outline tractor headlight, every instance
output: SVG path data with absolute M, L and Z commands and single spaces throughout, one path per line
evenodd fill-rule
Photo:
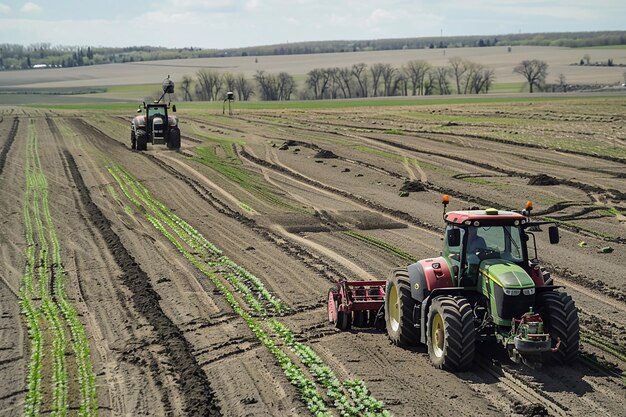
M 513 289 L 503 288 L 504 294 L 508 296 L 516 296 L 520 295 L 521 291 L 520 289 Z
M 534 295 L 535 293 L 535 288 L 530 288 L 526 289 L 523 289 L 523 294 L 528 296 L 529 295 Z

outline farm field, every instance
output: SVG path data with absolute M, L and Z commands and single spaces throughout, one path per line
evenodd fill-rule
M 547 82 L 556 83 L 560 74 L 564 75 L 568 83 L 613 85 L 624 81 L 624 68 L 618 65 L 626 65 L 626 48 L 570 48 L 525 46 L 513 47 L 510 53 L 506 47 L 430 49 L 277 56 L 239 57 L 152 61 L 82 67 L 0 72 L 0 104 L 56 103 L 60 102 L 109 101 L 127 101 L 140 102 L 147 96 L 159 91 L 160 87 L 154 80 L 162 80 L 168 73 L 176 83 L 185 75 L 194 76 L 201 68 L 236 74 L 241 73 L 251 79 L 258 69 L 271 73 L 287 72 L 298 81 L 298 88 L 304 88 L 305 75 L 314 68 L 344 67 L 363 62 L 370 66 L 376 63 L 388 63 L 398 68 L 412 60 L 426 60 L 432 67 L 449 65 L 449 58 L 458 57 L 495 69 L 495 82 L 492 91 L 516 93 L 526 91 L 523 77 L 513 73 L 513 68 L 523 60 L 540 59 L 549 64 Z M 591 63 L 612 60 L 616 66 L 575 66 L 587 54 Z M 21 95 L 5 94 L 11 90 L 49 92 L 54 94 Z M 109 91 L 80 94 L 83 90 L 108 87 Z M 58 92 L 73 90 L 73 94 L 68 97 Z
M 425 416 L 621 416 L 626 406 L 626 291 L 623 284 L 626 265 L 626 96 L 570 96 L 557 99 L 478 101 L 469 104 L 436 99 L 413 105 L 323 107 L 239 108 L 229 117 L 214 106 L 177 104 L 183 143 L 180 152 L 149 144 L 146 152 L 131 151 L 128 125 L 134 113 L 125 106 L 0 106 L 0 210 L 4 214 L 0 238 L 0 257 L 3 267 L 0 283 L 0 416 L 52 414 L 118 416 L 247 416 L 366 415 Z M 550 246 L 546 232 L 537 234 L 540 261 L 574 299 L 580 315 L 581 351 L 575 363 L 534 369 L 513 364 L 498 345 L 481 345 L 473 368 L 456 374 L 434 369 L 424 346 L 406 349 L 392 345 L 384 331 L 356 327 L 343 333 L 327 322 L 327 292 L 338 280 L 386 279 L 390 270 L 440 253 L 443 223 L 441 195 L 449 194 L 451 211 L 471 207 L 521 209 L 528 199 L 534 202 L 533 217 L 559 221 L 562 242 Z M 405 194 L 399 191 L 407 183 L 423 189 Z

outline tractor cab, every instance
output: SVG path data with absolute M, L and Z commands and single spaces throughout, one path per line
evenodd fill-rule
M 527 222 L 527 218 L 521 214 L 512 212 L 489 209 L 483 210 L 458 211 L 447 213 L 444 218 L 446 222 L 446 231 L 444 239 L 444 246 L 442 254 L 449 264 L 457 285 L 465 287 L 473 287 L 477 285 L 479 272 L 482 262 L 488 260 L 499 260 L 516 265 L 525 270 L 528 264 L 523 225 Z
M 151 134 L 154 144 L 165 144 L 165 132 L 167 132 L 168 126 L 167 104 L 149 104 L 146 106 L 147 124 L 147 129 Z

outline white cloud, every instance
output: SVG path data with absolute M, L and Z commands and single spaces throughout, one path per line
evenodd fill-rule
M 11 10 L 12 9 L 8 6 L 4 4 L 0 3 L 0 14 L 8 14 Z
M 42 11 L 43 10 L 40 6 L 36 4 L 31 2 L 28 2 L 24 4 L 20 10 L 25 13 L 38 13 Z

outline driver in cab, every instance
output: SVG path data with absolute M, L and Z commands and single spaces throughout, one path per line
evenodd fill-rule
M 469 227 L 467 230 L 468 235 L 467 240 L 466 261 L 468 269 L 468 278 L 473 282 L 476 276 L 479 264 L 480 264 L 481 260 L 478 254 L 481 249 L 487 249 L 487 244 L 483 237 L 482 237 L 477 234 L 478 228 L 474 227 Z

